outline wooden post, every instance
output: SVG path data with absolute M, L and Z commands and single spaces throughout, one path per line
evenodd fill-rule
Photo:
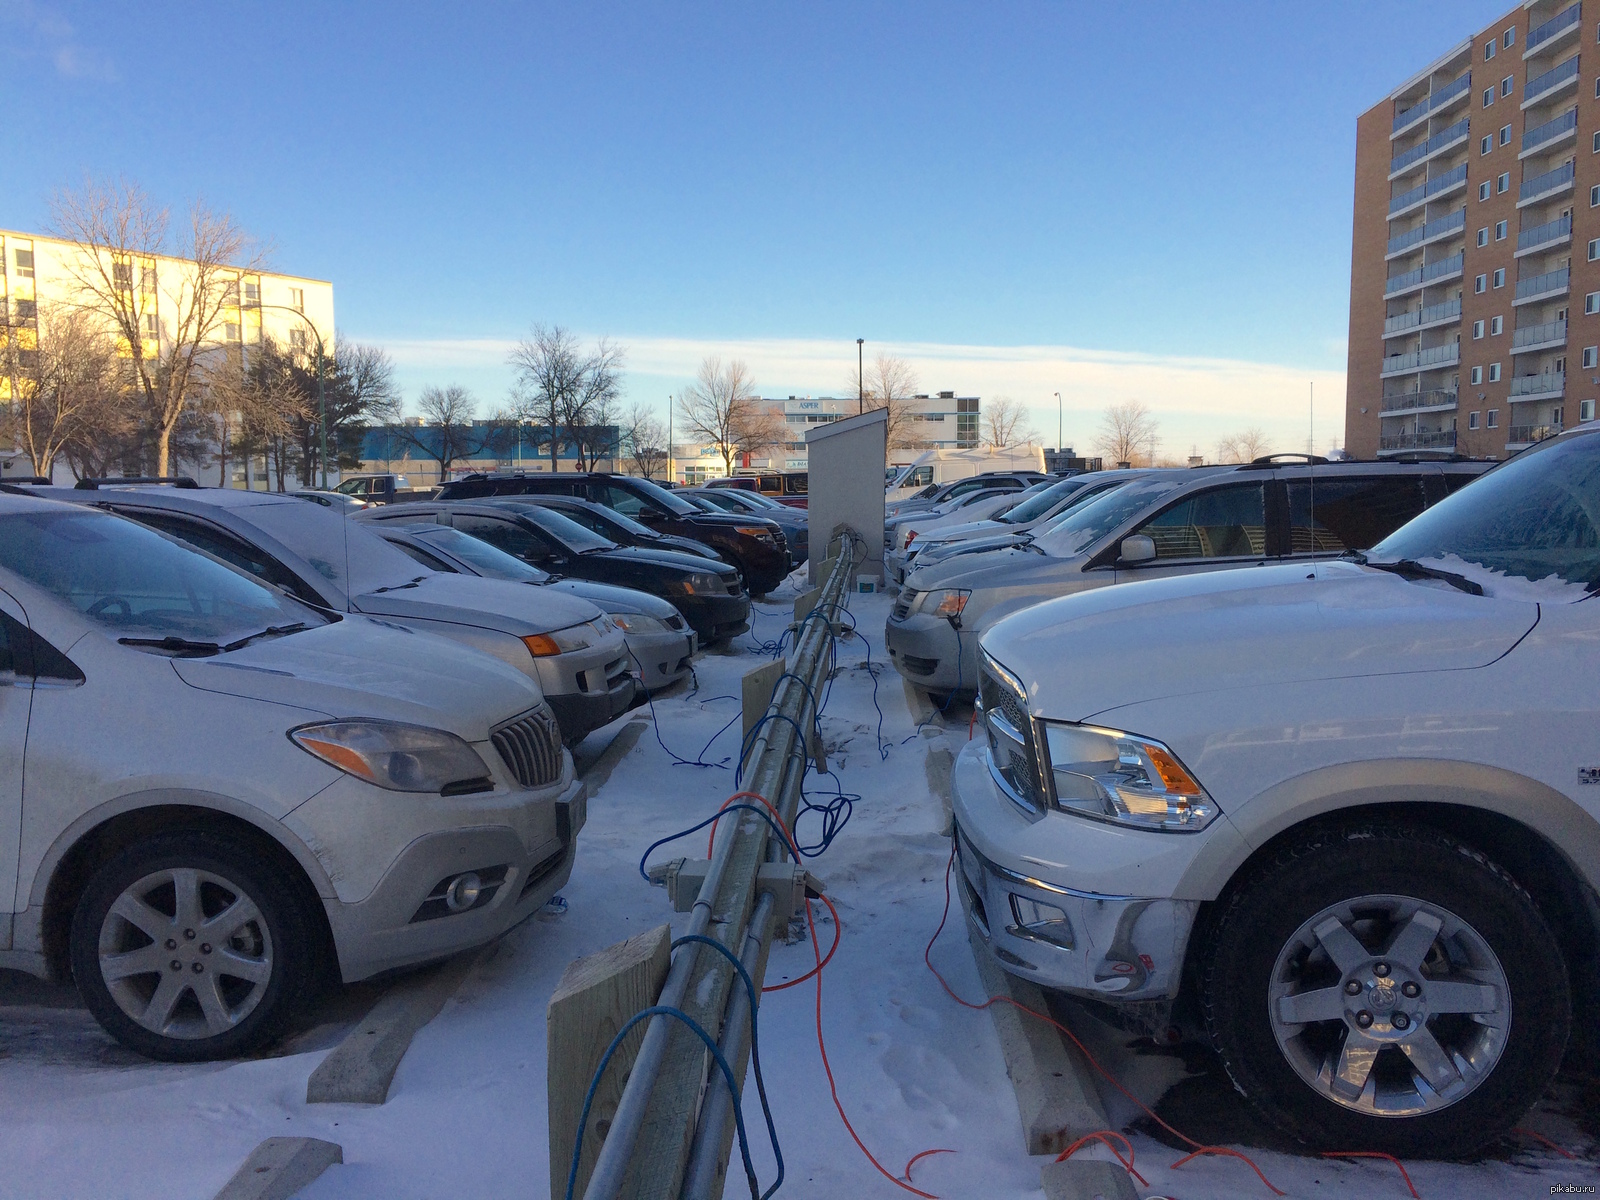
M 741 748 L 747 748 L 752 730 L 766 713 L 771 704 L 775 687 L 787 669 L 787 663 L 782 657 L 746 673 L 742 678 L 741 696 L 743 708 Z
M 553 1200 L 564 1198 L 585 1095 L 605 1048 L 628 1019 L 657 1001 L 670 965 L 671 928 L 665 924 L 569 964 L 547 1006 L 547 1068 L 550 1194 Z M 640 1022 L 618 1048 L 596 1092 L 585 1134 L 575 1196 L 582 1197 L 644 1035 L 646 1023 Z

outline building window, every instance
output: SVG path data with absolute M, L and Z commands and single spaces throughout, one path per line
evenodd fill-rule
M 1475 411 L 1468 414 L 1468 430 L 1476 430 L 1479 426 L 1479 413 Z
M 289 335 L 289 339 L 291 347 L 302 352 L 307 349 L 307 331 L 303 329 L 292 329 Z
M 1495 231 L 1495 240 L 1505 240 L 1508 235 L 1508 221 L 1502 220 L 1496 224 Z
M 1484 335 L 1485 325 L 1484 321 L 1480 319 L 1473 322 L 1472 333 L 1473 340 L 1481 339 Z
M 1591 239 L 1588 244 L 1588 261 L 1595 261 L 1600 258 L 1600 239 Z
M 143 318 L 143 336 L 149 340 L 157 340 L 159 336 L 159 321 L 156 313 L 146 313 Z
M 1496 183 L 1496 187 L 1497 193 L 1502 194 L 1509 190 L 1510 178 L 1509 171 L 1498 176 Z
M 113 262 L 112 273 L 114 287 L 120 290 L 132 290 L 132 264 L 125 261 Z
M 303 289 L 295 288 L 291 288 L 289 292 L 290 296 L 290 306 L 298 310 L 304 310 L 304 293 Z
M 1501 364 L 1497 362 L 1489 365 L 1489 382 L 1498 382 L 1501 377 Z
M 1474 284 L 1474 290 L 1475 294 L 1481 294 L 1487 290 L 1487 276 L 1484 274 L 1480 274 L 1475 277 Z
M 1486 414 L 1486 427 L 1489 429 L 1494 429 L 1498 427 L 1498 409 L 1489 409 Z
M 244 294 L 246 302 L 254 304 L 260 302 L 260 287 L 258 283 L 246 283 L 244 286 Z
M 1484 45 L 1484 60 L 1488 61 L 1493 59 L 1496 52 L 1497 44 L 1493 38 Z
M 1515 43 L 1516 30 L 1514 26 L 1507 29 L 1504 33 L 1502 42 L 1504 49 L 1510 49 Z
M 1485 109 L 1494 103 L 1495 95 L 1495 89 L 1491 87 L 1484 90 L 1482 100 L 1482 105 Z
M 1499 268 L 1494 271 L 1493 276 L 1493 287 L 1497 289 L 1502 288 L 1505 283 L 1506 273 L 1505 268 Z
M 1485 135 L 1480 142 L 1480 154 L 1485 155 L 1489 154 L 1493 147 L 1493 135 Z
M 224 332 L 225 340 L 229 342 L 235 342 L 240 340 L 240 326 L 235 323 L 226 323 L 224 327 Z
M 1503 146 L 1510 143 L 1512 131 L 1512 126 L 1508 124 L 1500 129 L 1499 144 Z
M 1600 292 L 1592 292 L 1585 295 L 1585 304 L 1584 309 L 1585 315 L 1594 315 L 1600 312 Z
M 1480 366 L 1473 366 L 1470 371 L 1470 382 L 1474 385 L 1480 385 L 1483 380 L 1483 368 Z
M 1501 96 L 1510 96 L 1513 90 L 1514 84 L 1514 76 L 1507 76 L 1501 82 L 1501 88 L 1500 92 Z
M 1582 354 L 1582 365 L 1584 369 L 1592 369 L 1600 364 L 1600 347 L 1591 346 L 1583 349 Z
M 34 255 L 32 250 L 16 249 L 14 253 L 14 262 L 16 274 L 22 278 L 32 278 L 34 274 Z
M 1503 316 L 1496 315 L 1490 319 L 1490 332 L 1491 336 L 1497 336 L 1501 334 L 1503 330 Z
M 1552 413 L 1552 425 L 1558 429 L 1563 426 L 1564 414 L 1564 407 L 1559 405 L 1553 408 Z
M 1488 227 L 1483 227 L 1478 231 L 1477 240 L 1478 247 L 1486 247 L 1489 242 L 1489 231 Z
M 1595 402 L 1592 398 L 1580 401 L 1579 412 L 1579 422 L 1585 422 L 1590 421 L 1594 419 Z

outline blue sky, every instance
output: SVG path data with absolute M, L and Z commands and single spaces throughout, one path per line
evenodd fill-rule
M 0 226 L 42 228 L 51 187 L 90 175 L 127 174 L 176 207 L 198 192 L 274 244 L 278 269 L 334 280 L 341 331 L 391 347 L 409 392 L 428 382 L 465 381 L 489 408 L 504 397 L 504 346 L 537 319 L 618 338 L 634 349 L 631 393 L 663 401 L 712 349 L 749 358 L 767 395 L 841 391 L 858 336 L 911 358 L 926 387 L 1012 394 L 1055 422 L 1054 390 L 1066 389 L 1081 442 L 1105 400 L 1138 393 L 1166 420 L 1168 443 L 1197 442 L 1248 422 L 1304 431 L 1304 383 L 1317 381 L 1319 438 L 1341 429 L 1355 118 L 1398 83 L 1507 7 L 1506 0 L 1425 0 L 1323 4 L 838 3 L 258 4 L 151 9 L 131 20 L 126 5 L 0 0 L 0 57 L 7 79 Z

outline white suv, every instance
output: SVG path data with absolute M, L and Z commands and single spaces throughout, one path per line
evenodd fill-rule
M 75 981 L 90 1010 L 115 1038 L 151 1057 L 188 1061 L 248 1053 L 275 1037 L 321 979 L 335 972 L 348 982 L 487 942 L 538 909 L 569 876 L 586 797 L 535 681 L 510 665 L 451 641 L 359 615 L 322 612 L 145 526 L 83 507 L 0 494 L 0 966 Z
M 1166 1030 L 1176 1002 L 1192 997 L 1236 1086 L 1279 1126 L 1316 1145 L 1435 1157 L 1466 1154 L 1502 1135 L 1543 1091 L 1562 1062 L 1570 1028 L 1595 1029 L 1600 952 L 1600 429 L 1543 442 L 1430 508 L 1363 555 L 1142 582 L 1053 600 L 999 622 L 983 636 L 981 694 L 988 739 L 962 754 L 955 777 L 957 842 L 970 913 L 1006 970 L 1113 1005 L 1127 1023 Z

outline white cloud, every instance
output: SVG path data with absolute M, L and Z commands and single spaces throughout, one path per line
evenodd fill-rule
M 1056 441 L 1057 407 L 1054 392 L 1060 391 L 1064 440 L 1082 450 L 1091 446 L 1105 406 L 1129 398 L 1144 401 L 1160 422 L 1163 453 L 1182 456 L 1195 447 L 1207 455 L 1220 436 L 1255 424 L 1264 428 L 1280 450 L 1304 450 L 1308 431 L 1310 390 L 1315 385 L 1317 447 L 1324 450 L 1343 433 L 1345 373 L 1231 359 L 1127 353 L 1055 345 L 1001 346 L 923 343 L 869 345 L 868 355 L 885 350 L 911 362 L 925 391 L 1012 397 L 1030 407 L 1035 426 L 1048 445 Z M 812 339 L 714 339 L 619 336 L 615 339 L 627 347 L 630 390 L 634 395 L 663 397 L 690 382 L 701 360 L 710 353 L 746 361 L 764 395 L 842 394 L 855 369 L 854 344 Z M 464 372 L 483 387 L 504 390 L 511 378 L 504 361 L 515 342 L 504 338 L 409 340 L 364 337 L 386 348 L 396 361 L 405 383 L 433 383 Z
M 78 40 L 75 28 L 69 21 L 48 7 L 30 0 L 11 0 L 0 8 L 0 13 L 23 30 L 23 49 L 48 57 L 61 77 L 99 82 L 115 82 L 120 78 L 115 63 L 105 51 L 84 45 Z

